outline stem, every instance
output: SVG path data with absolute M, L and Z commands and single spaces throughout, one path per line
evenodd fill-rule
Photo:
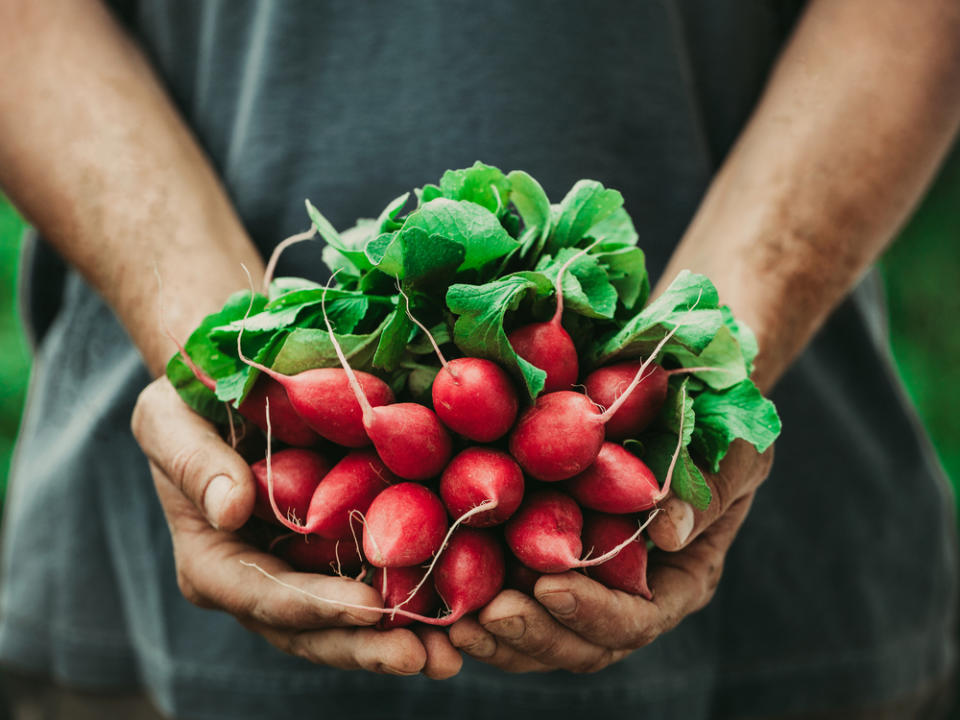
M 465 615 L 465 611 L 461 610 L 440 618 L 432 618 L 398 608 L 386 608 L 349 603 L 320 596 L 284 581 L 273 575 L 257 564 L 244 560 L 240 560 L 241 565 L 252 568 L 282 587 L 289 589 L 321 603 L 339 606 L 344 608 L 371 611 L 383 614 L 396 614 L 436 626 L 444 626 L 452 624 Z
M 266 366 L 246 357 L 243 353 L 242 348 L 242 337 L 245 327 L 245 322 L 251 312 L 256 293 L 255 292 L 251 274 L 245 265 L 241 262 L 241 266 L 247 276 L 250 289 L 251 295 L 247 310 L 241 321 L 240 330 L 237 337 L 237 350 L 239 358 L 247 365 L 264 373 L 281 383 L 288 377 L 271 369 Z
M 487 510 L 492 510 L 498 506 L 497 500 L 485 500 L 475 507 L 460 516 L 450 527 L 441 545 L 435 554 L 426 572 L 417 585 L 409 592 L 408 597 L 397 605 L 396 608 L 400 608 L 411 600 L 422 587 L 433 570 L 441 554 L 446 547 L 455 529 L 466 520 L 473 516 L 481 513 Z
M 655 359 L 659 353 L 670 339 L 683 324 L 682 321 L 675 324 L 668 334 L 660 341 L 651 354 L 643 363 L 638 370 L 633 379 L 622 394 L 600 415 L 600 423 L 606 423 L 610 418 L 626 401 L 631 393 L 639 384 L 643 378 L 643 373 Z M 694 310 L 702 297 L 702 290 L 695 303 L 686 311 L 685 316 Z
M 560 325 L 563 311 L 563 302 L 562 279 L 565 272 L 571 264 L 587 253 L 601 241 L 598 239 L 572 256 L 563 264 L 558 272 L 555 288 L 555 292 L 557 300 L 557 305 L 555 313 L 550 322 L 551 324 Z
M 321 309 L 330 340 L 342 366 L 347 375 L 348 381 L 358 401 L 362 410 L 364 425 L 372 421 L 372 408 L 344 354 L 340 345 L 336 338 L 327 314 L 325 303 L 326 295 L 337 272 L 334 272 L 326 283 L 321 299 Z
M 283 525 L 289 529 L 302 535 L 306 534 L 310 531 L 303 526 L 291 521 L 281 513 L 274 496 L 271 459 L 272 455 L 271 448 L 272 440 L 271 436 L 272 432 L 269 407 L 269 397 L 265 397 L 265 412 L 267 431 L 266 462 L 267 472 L 267 485 L 269 502 L 277 520 Z
M 443 367 L 456 381 L 456 377 L 450 368 L 448 363 L 431 333 L 420 321 L 415 318 L 411 311 L 409 298 L 405 292 L 401 289 L 398 282 L 397 287 L 398 291 L 404 299 L 406 303 L 406 314 L 413 323 L 423 331 L 434 349 Z
M 272 253 L 264 274 L 262 289 L 264 295 L 269 295 L 269 286 L 273 276 L 277 263 L 282 252 L 288 247 L 299 242 L 311 239 L 316 235 L 317 231 L 313 226 L 309 231 L 305 231 L 294 235 L 287 238 L 277 245 Z
M 683 445 L 683 425 L 685 410 L 686 391 L 685 387 L 681 387 L 681 400 L 679 424 L 678 442 L 670 463 L 664 484 L 660 491 L 654 498 L 654 503 L 658 502 L 666 497 L 670 490 L 672 478 L 679 455 Z
M 650 523 L 661 511 L 659 508 L 655 508 L 648 516 L 644 523 L 639 526 L 638 530 L 627 539 L 604 554 L 589 560 L 584 559 L 577 562 L 573 567 L 590 567 L 602 564 L 617 556 L 622 550 L 632 543 L 636 541 L 645 529 Z
M 696 367 L 682 367 L 668 370 L 664 370 L 669 377 L 677 374 L 712 371 L 713 372 L 729 372 L 728 369 L 720 367 L 700 366 Z

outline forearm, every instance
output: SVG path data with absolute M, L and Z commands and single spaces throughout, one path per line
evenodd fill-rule
M 262 264 L 210 165 L 140 53 L 97 0 L 39 3 L 28 0 L 6 0 L 0 7 L 0 184 L 30 221 L 105 298 L 121 319 L 154 375 L 160 373 L 174 346 L 161 333 L 157 317 L 157 287 L 153 272 L 155 265 L 163 278 L 166 316 L 173 331 L 183 337 L 230 293 L 246 285 L 240 262 L 257 272 Z
M 666 282 L 685 267 L 712 277 L 724 301 L 757 332 L 760 349 L 755 380 L 768 390 L 896 233 L 930 181 L 960 123 L 960 7 L 952 0 L 924 0 L 914 3 L 886 0 L 819 0 L 812 3 L 784 53 L 751 120 L 719 172 L 663 276 Z

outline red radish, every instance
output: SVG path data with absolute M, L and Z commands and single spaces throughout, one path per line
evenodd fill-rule
M 399 606 L 380 608 L 339 601 L 317 595 L 276 577 L 255 563 L 239 560 L 243 566 L 252 568 L 278 585 L 322 603 L 345 608 L 375 611 L 386 615 L 407 617 L 433 626 L 446 626 L 452 624 L 467 614 L 488 604 L 502 588 L 505 574 L 503 551 L 499 540 L 487 530 L 460 528 L 452 537 L 447 551 L 438 563 L 435 581 L 436 590 L 450 610 L 447 615 L 437 618 L 409 611 Z M 388 574 L 396 571 L 389 568 Z
M 492 442 L 506 434 L 515 421 L 519 406 L 519 402 L 516 391 L 507 373 L 497 364 L 489 360 L 471 357 L 454 359 L 448 362 L 428 329 L 412 315 L 408 296 L 398 287 L 406 302 L 407 315 L 424 333 L 433 347 L 442 367 L 432 384 L 432 400 L 436 414 L 445 425 L 455 432 L 477 442 Z
M 657 364 L 652 364 L 629 397 L 609 419 L 606 426 L 606 438 L 620 440 L 636 437 L 647 428 L 660 411 L 667 396 L 669 374 Z M 599 368 L 588 375 L 584 382 L 587 396 L 603 407 L 611 407 L 638 372 L 642 362 L 630 361 Z
M 432 385 L 432 399 L 436 413 L 447 427 L 465 437 L 478 442 L 493 442 L 507 433 L 515 421 L 519 407 L 519 402 L 513 384 L 506 372 L 494 362 L 480 358 L 466 357 L 444 362 Z
M 468 613 L 481 608 L 488 604 L 503 587 L 505 572 L 504 556 L 501 544 L 497 537 L 487 530 L 460 528 L 453 535 L 445 552 L 437 564 L 434 582 L 438 593 L 449 608 L 450 614 L 440 619 L 444 625 L 451 624 Z
M 368 399 L 366 390 L 357 379 L 365 373 L 353 372 L 335 336 L 322 300 L 321 307 L 331 343 L 340 361 L 355 398 L 362 412 L 362 426 L 386 466 L 397 475 L 407 480 L 421 480 L 437 476 L 448 463 L 452 453 L 452 440 L 435 413 L 425 406 L 409 402 L 375 406 Z
M 537 479 L 550 482 L 566 479 L 583 471 L 596 459 L 604 440 L 604 427 L 600 411 L 595 404 L 582 394 L 567 390 L 544 394 L 537 398 L 534 405 L 522 413 L 509 438 L 509 450 L 525 471 Z
M 509 438 L 510 451 L 527 473 L 542 481 L 557 481 L 569 478 L 584 471 L 597 457 L 604 441 L 606 424 L 629 399 L 659 352 L 681 325 L 677 323 L 656 347 L 647 360 L 640 365 L 631 381 L 615 401 L 603 412 L 586 396 L 570 391 L 548 393 L 538 397 L 533 407 L 527 409 L 520 417 Z
M 447 515 L 442 503 L 436 495 L 425 487 L 416 483 L 407 482 L 393 485 L 382 491 L 371 503 L 366 514 L 363 535 L 363 552 L 372 565 L 379 567 L 406 567 L 427 561 L 441 547 L 447 527 Z
M 291 448 L 272 453 L 271 463 L 264 458 L 251 466 L 256 482 L 256 501 L 254 511 L 256 516 L 266 520 L 280 519 L 283 524 L 298 523 L 308 516 L 308 511 L 313 493 L 330 469 L 330 463 L 320 454 L 307 449 Z M 272 480 L 272 494 L 277 508 L 276 517 L 272 508 L 268 467 Z
M 646 571 L 648 554 L 645 539 L 636 538 L 620 550 L 620 552 L 605 562 L 589 568 L 587 573 L 607 587 L 652 599 L 652 594 L 647 583 Z M 582 538 L 585 546 L 602 555 L 635 535 L 637 523 L 628 516 L 597 513 L 588 513 L 585 518 Z
M 555 285 L 556 301 L 556 310 L 550 321 L 530 324 L 517 329 L 508 335 L 508 339 L 513 349 L 520 357 L 546 372 L 546 377 L 543 392 L 547 393 L 556 391 L 567 390 L 576 383 L 579 373 L 579 364 L 576 349 L 571 336 L 562 326 L 563 300 L 562 282 L 563 276 L 569 265 L 591 249 L 597 243 L 595 242 L 567 260 L 559 269 Z
M 352 575 L 360 570 L 362 561 L 355 544 L 350 537 L 332 540 L 313 535 L 303 536 L 292 534 L 279 539 L 271 550 L 299 571 L 343 575 Z
M 314 533 L 329 539 L 345 537 L 351 533 L 350 516 L 353 511 L 366 513 L 374 499 L 386 488 L 398 480 L 371 449 L 351 451 L 326 474 L 312 494 L 303 531 Z
M 509 547 L 520 561 L 533 570 L 546 573 L 559 573 L 575 568 L 590 567 L 604 563 L 616 555 L 631 542 L 640 536 L 644 528 L 660 510 L 654 510 L 643 525 L 634 527 L 631 537 L 598 557 L 580 559 L 582 545 L 580 536 L 583 524 L 582 514 L 576 502 L 568 496 L 556 491 L 546 490 L 530 494 L 515 515 L 506 524 L 505 537 Z
M 607 513 L 622 514 L 634 513 L 654 507 L 663 498 L 657 478 L 644 462 L 618 444 L 605 441 L 594 463 L 585 470 L 567 481 L 566 488 L 570 494 L 582 507 Z
M 403 604 L 409 612 L 424 615 L 434 614 L 440 605 L 440 599 L 431 583 L 419 584 L 425 572 L 421 567 L 386 568 L 377 568 L 373 576 L 373 587 L 381 593 L 385 608 L 391 608 Z M 406 626 L 414 622 L 408 615 L 384 615 L 377 626 L 383 629 Z
M 441 476 L 439 492 L 452 517 L 461 517 L 484 502 L 493 503 L 489 510 L 463 520 L 463 524 L 474 527 L 487 527 L 505 522 L 518 508 L 523 498 L 524 482 L 521 468 L 509 454 L 492 448 L 472 447 L 463 451 L 453 458 Z

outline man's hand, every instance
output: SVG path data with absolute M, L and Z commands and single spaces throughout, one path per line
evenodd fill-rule
M 535 586 L 535 600 L 511 589 L 501 593 L 474 619 L 459 620 L 450 630 L 452 644 L 478 659 L 514 673 L 563 669 L 575 672 L 594 672 L 612 664 L 677 625 L 686 616 L 704 607 L 712 597 L 720 578 L 726 553 L 749 510 L 755 490 L 768 475 L 772 461 L 772 450 L 759 456 L 747 443 L 734 442 L 718 473 L 705 476 L 714 496 L 708 509 L 700 513 L 676 498 L 667 499 L 662 513 L 650 524 L 650 537 L 662 550 L 651 553 L 648 574 L 653 601 L 608 588 L 576 572 L 543 576 Z
M 357 605 L 382 607 L 382 597 L 371 587 L 349 579 L 294 572 L 286 563 L 243 542 L 234 532 L 248 520 L 254 506 L 255 486 L 248 464 L 217 435 L 213 427 L 187 408 L 165 377 L 148 386 L 140 396 L 132 420 L 134 434 L 149 459 L 155 485 L 172 537 L 179 585 L 186 599 L 200 607 L 221 609 L 235 616 L 247 628 L 258 633 L 279 649 L 322 665 L 403 675 L 423 673 L 432 678 L 447 678 L 457 673 L 463 660 L 441 631 L 428 627 L 415 633 L 407 629 L 379 630 L 372 628 L 382 614 L 321 603 L 276 583 L 240 562 L 254 563 L 279 579 L 318 596 Z

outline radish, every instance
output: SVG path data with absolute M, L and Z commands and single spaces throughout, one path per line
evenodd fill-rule
M 303 531 L 313 533 L 329 539 L 346 537 L 351 532 L 350 517 L 352 512 L 366 513 L 375 498 L 397 479 L 372 450 L 352 450 L 326 474 L 312 494 Z
M 278 585 L 322 603 L 346 608 L 375 611 L 387 615 L 407 617 L 430 625 L 441 626 L 451 625 L 465 615 L 488 604 L 502 588 L 505 574 L 503 551 L 499 540 L 487 530 L 460 528 L 452 537 L 447 551 L 438 563 L 435 586 L 438 593 L 448 607 L 449 613 L 442 617 L 431 617 L 410 611 L 398 606 L 383 608 L 348 603 L 317 595 L 278 578 L 255 563 L 240 559 L 241 565 L 252 568 Z M 391 568 L 388 573 L 396 571 Z
M 482 447 L 474 447 L 466 449 L 453 458 L 441 476 L 439 492 L 451 516 L 461 517 L 484 502 L 489 503 L 489 510 L 463 520 L 463 524 L 474 527 L 485 527 L 505 522 L 518 508 L 523 498 L 524 482 L 521 468 L 511 456 L 500 450 Z
M 540 480 L 549 482 L 567 479 L 582 472 L 595 461 L 604 441 L 606 424 L 630 398 L 659 352 L 681 325 L 677 323 L 659 343 L 649 357 L 638 368 L 631 381 L 617 399 L 603 412 L 586 396 L 570 391 L 561 391 L 544 394 L 537 398 L 533 407 L 529 408 L 520 416 L 509 438 L 509 450 L 527 473 Z
M 545 573 L 557 573 L 576 568 L 590 567 L 604 563 L 614 557 L 631 542 L 640 536 L 645 527 L 660 510 L 654 510 L 643 525 L 633 527 L 633 532 L 630 537 L 598 557 L 579 559 L 582 551 L 581 534 L 583 519 L 580 509 L 573 499 L 561 492 L 545 490 L 531 494 L 512 518 L 506 523 L 505 536 L 508 546 L 522 563 L 533 570 Z
M 636 522 L 627 516 L 598 513 L 588 513 L 585 518 L 582 537 L 584 545 L 602 554 L 632 538 L 631 542 L 622 547 L 619 553 L 602 563 L 589 568 L 586 573 L 608 587 L 652 599 L 652 594 L 648 586 L 646 574 L 647 562 L 647 547 L 643 538 L 635 537 Z
M 553 316 L 549 321 L 529 324 L 516 329 L 508 335 L 508 341 L 517 355 L 546 372 L 546 377 L 543 392 L 547 393 L 556 391 L 567 390 L 576 383 L 579 373 L 579 362 L 575 346 L 570 335 L 562 326 L 563 300 L 562 281 L 564 273 L 571 264 L 594 246 L 595 242 L 567 260 L 559 270 L 555 284 L 556 308 Z
M 273 453 L 270 463 L 266 458 L 251 465 L 256 482 L 256 499 L 254 515 L 266 520 L 278 520 L 285 525 L 297 524 L 307 517 L 312 495 L 330 469 L 330 463 L 320 454 L 307 449 L 290 448 Z M 276 506 L 276 512 L 271 508 Z
M 432 383 L 432 399 L 435 412 L 443 423 L 452 430 L 469 439 L 479 442 L 492 442 L 506 434 L 515 421 L 519 406 L 519 402 L 516 391 L 508 375 L 499 365 L 487 359 L 468 357 L 447 361 L 430 331 L 412 313 L 408 296 L 398 286 L 398 290 L 405 300 L 407 316 L 420 328 L 433 347 L 442 367 Z
M 537 572 L 529 568 L 511 555 L 507 561 L 507 566 L 505 586 L 509 588 L 518 590 L 529 596 L 533 597 L 535 586 L 542 573 Z
M 398 607 L 401 603 L 406 604 L 409 612 L 424 615 L 435 613 L 441 603 L 433 584 L 420 584 L 424 571 L 419 566 L 387 569 L 377 568 L 373 576 L 373 587 L 381 593 L 385 608 Z M 406 626 L 413 623 L 414 619 L 406 615 L 384 615 L 377 626 L 384 629 Z
M 652 364 L 629 397 L 609 419 L 606 426 L 606 438 L 620 440 L 636 437 L 647 428 L 660 411 L 667 396 L 669 374 L 658 365 Z M 613 405 L 637 373 L 642 363 L 638 361 L 631 361 L 599 368 L 588 375 L 584 382 L 586 393 L 593 401 L 604 407 Z
M 435 413 L 423 405 L 409 402 L 375 406 L 369 401 L 366 390 L 358 380 L 364 373 L 352 370 L 333 332 L 325 307 L 325 297 L 329 282 L 325 288 L 321 305 L 330 340 L 341 363 L 348 382 L 361 413 L 362 428 L 370 439 L 386 466 L 397 475 L 408 480 L 421 480 L 437 476 L 447 464 L 452 454 L 452 440 Z M 392 400 L 392 391 L 383 383 Z
M 438 551 L 442 544 L 447 527 L 447 516 L 443 504 L 435 494 L 425 487 L 416 483 L 407 482 L 389 486 L 379 494 L 368 507 L 364 523 L 363 540 L 363 551 L 368 560 L 376 567 L 405 567 L 424 562 Z
M 620 514 L 634 513 L 652 508 L 665 497 L 654 474 L 644 462 L 618 444 L 605 441 L 594 463 L 585 470 L 567 481 L 566 488 L 572 497 L 583 507 L 607 513 Z
M 502 547 L 498 538 L 489 531 L 464 527 L 457 530 L 452 537 L 446 551 L 437 564 L 434 582 L 438 593 L 451 612 L 436 624 L 450 625 L 468 613 L 481 608 L 488 604 L 504 586 L 505 566 Z
M 289 534 L 278 539 L 270 549 L 298 571 L 343 575 L 352 575 L 360 570 L 362 561 L 354 542 L 348 538 L 344 538 L 332 540 L 313 535 L 302 536 L 293 534 Z

